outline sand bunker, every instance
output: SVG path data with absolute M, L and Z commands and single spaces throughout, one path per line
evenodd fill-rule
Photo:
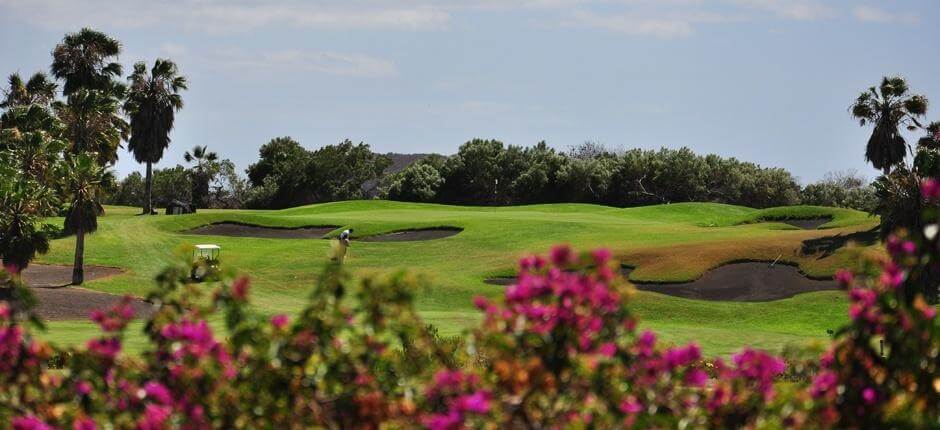
M 412 241 L 422 241 L 438 239 L 453 236 L 461 232 L 463 229 L 448 227 L 436 228 L 405 230 L 364 237 L 358 240 L 365 242 L 389 242 Z
M 772 265 L 766 262 L 747 262 L 729 264 L 710 270 L 697 280 L 684 283 L 648 283 L 631 281 L 637 289 L 692 299 L 718 301 L 764 302 L 789 298 L 802 293 L 831 290 L 837 290 L 839 285 L 833 280 L 814 280 L 803 275 L 796 267 L 779 263 Z
M 22 279 L 28 286 L 41 288 L 60 287 L 66 286 L 71 284 L 72 276 L 72 265 L 66 265 L 30 264 L 27 269 L 22 272 Z M 115 267 L 88 265 L 84 265 L 84 280 L 88 281 L 105 278 L 121 274 L 124 271 Z
M 835 280 L 814 280 L 803 275 L 796 267 L 779 263 L 772 266 L 766 262 L 745 262 L 728 264 L 709 271 L 695 281 L 683 283 L 656 283 L 631 281 L 637 289 L 691 299 L 717 301 L 761 302 L 784 299 L 803 293 L 839 289 Z M 515 283 L 516 277 L 491 277 L 483 281 L 487 284 L 505 286 Z M 621 275 L 628 280 L 634 267 L 622 266 Z
M 32 292 L 38 301 L 36 311 L 40 318 L 47 320 L 79 320 L 88 319 L 92 311 L 100 309 L 108 309 L 121 301 L 123 296 L 99 292 L 77 287 L 66 287 L 71 281 L 72 266 L 32 264 L 22 274 L 24 282 L 31 287 Z M 85 265 L 85 281 L 100 279 L 123 273 L 121 269 L 103 266 Z M 143 317 L 152 313 L 154 308 L 148 303 L 139 299 L 133 299 L 131 303 L 138 317 Z
M 803 229 L 812 230 L 816 229 L 832 220 L 830 217 L 818 217 L 820 218 L 796 219 L 767 219 L 762 221 L 767 222 L 779 222 Z
M 504 286 L 513 285 L 516 281 L 516 277 L 512 277 L 506 276 L 508 277 L 495 277 L 484 279 L 484 283 L 491 285 Z
M 288 228 L 278 227 L 268 227 L 230 222 L 221 222 L 198 227 L 187 231 L 190 234 L 238 237 L 266 238 L 283 239 L 318 239 L 337 228 L 333 226 Z

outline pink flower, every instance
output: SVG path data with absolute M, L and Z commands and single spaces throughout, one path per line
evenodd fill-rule
M 704 386 L 708 379 L 708 376 L 706 372 L 700 369 L 692 369 L 685 375 L 685 383 L 691 386 L 698 387 Z
M 601 248 L 593 251 L 592 256 L 596 265 L 599 267 L 604 265 L 610 260 L 611 256 L 611 251 L 605 248 Z
M 622 402 L 619 407 L 622 412 L 626 414 L 637 414 L 643 410 L 643 406 L 634 396 L 630 396 Z
M 231 294 L 233 298 L 237 300 L 242 301 L 246 299 L 249 291 L 250 285 L 250 279 L 247 277 L 239 277 L 233 284 L 231 288 Z
M 91 419 L 87 417 L 79 417 L 74 420 L 72 425 L 73 430 L 96 430 L 97 428 L 95 422 Z
M 929 178 L 922 183 L 921 188 L 921 192 L 924 199 L 930 200 L 940 198 L 940 181 L 934 178 Z
M 147 404 L 144 411 L 144 415 L 138 422 L 138 430 L 161 430 L 164 428 L 164 424 L 173 411 L 167 406 L 161 406 L 153 404 Z
M 92 390 L 92 386 L 89 382 L 85 381 L 79 381 L 76 385 L 76 392 L 80 395 L 88 395 Z
M 569 246 L 565 245 L 559 245 L 552 248 L 550 256 L 552 263 L 557 266 L 562 267 L 566 267 L 570 264 L 574 262 L 574 254 L 572 250 Z
M 854 275 L 850 270 L 841 269 L 836 272 L 835 277 L 837 284 L 842 288 L 848 288 L 854 281 Z
M 612 342 L 601 344 L 597 351 L 599 354 L 605 357 L 613 357 L 617 350 L 616 344 Z
M 285 328 L 289 322 L 289 317 L 283 314 L 279 314 L 271 317 L 271 323 L 277 330 L 281 330 Z
M 837 374 L 832 371 L 822 371 L 813 380 L 811 390 L 810 388 L 810 393 L 814 398 L 818 398 L 832 391 L 837 385 L 838 381 Z
M 110 360 L 115 359 L 121 350 L 121 343 L 119 339 L 115 338 L 107 338 L 103 339 L 93 339 L 88 341 L 87 345 L 87 349 L 94 354 L 95 354 L 102 358 Z
M 866 404 L 870 405 L 875 403 L 877 398 L 877 394 L 874 389 L 870 388 L 865 388 L 862 393 L 862 397 Z
M 30 415 L 28 416 L 14 418 L 11 423 L 14 430 L 53 430 L 53 427 L 47 424 L 43 421 L 35 416 Z
M 470 412 L 478 414 L 484 414 L 488 412 L 490 407 L 489 403 L 490 399 L 489 393 L 484 391 L 478 391 L 470 395 L 463 396 L 458 399 L 458 409 L 465 412 Z
M 16 266 L 18 265 L 11 263 L 9 263 L 4 265 L 4 270 L 11 275 L 15 275 L 19 274 L 20 270 L 19 266 Z
M 446 414 L 435 414 L 422 419 L 422 421 L 425 427 L 430 430 L 455 430 L 460 429 L 463 419 L 459 412 L 451 410 Z
M 896 290 L 903 282 L 906 275 L 902 268 L 893 262 L 890 262 L 883 268 L 883 272 L 880 279 L 883 285 Z
M 9 318 L 10 314 L 10 309 L 8 305 L 4 302 L 0 302 L 0 320 L 6 320 Z
M 150 381 L 143 386 L 147 397 L 152 399 L 159 403 L 166 405 L 171 404 L 173 400 L 170 391 L 163 385 L 158 382 Z

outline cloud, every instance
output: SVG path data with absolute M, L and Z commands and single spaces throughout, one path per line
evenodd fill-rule
M 170 4 L 148 0 L 129 0 L 119 3 L 107 0 L 0 0 L 0 10 L 36 25 L 56 29 L 69 28 L 77 22 L 97 27 L 136 28 L 176 26 L 191 30 L 221 33 L 248 31 L 263 27 L 289 26 L 304 28 L 343 29 L 423 30 L 446 27 L 451 18 L 450 13 L 435 4 L 405 1 L 357 0 L 333 2 L 323 0 L 305 1 L 295 0 L 277 3 L 258 0 L 183 0 Z
M 689 36 L 694 32 L 692 24 L 688 20 L 679 18 L 648 18 L 625 15 L 602 15 L 585 11 L 580 11 L 573 14 L 573 21 L 574 25 L 596 28 L 633 35 L 650 36 L 661 38 L 673 38 Z
M 914 23 L 919 22 L 919 17 L 911 13 L 892 13 L 884 10 L 869 6 L 858 6 L 853 11 L 854 17 L 859 21 L 873 23 Z
M 288 50 L 256 52 L 250 52 L 239 49 L 231 49 L 218 52 L 207 58 L 209 66 L 228 71 L 238 69 L 250 72 L 261 72 L 268 76 L 272 73 L 283 72 L 297 72 L 320 73 L 338 76 L 373 78 L 387 77 L 397 75 L 397 69 L 395 64 L 387 60 L 360 54 L 323 51 Z
M 744 7 L 768 12 L 780 18 L 807 21 L 824 19 L 833 17 L 837 14 L 833 8 L 817 1 L 811 0 L 730 0 L 731 3 Z

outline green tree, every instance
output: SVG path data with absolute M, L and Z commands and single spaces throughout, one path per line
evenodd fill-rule
M 2 102 L 0 102 L 0 108 L 9 109 L 20 106 L 28 106 L 34 104 L 45 106 L 49 106 L 55 97 L 57 89 L 56 83 L 50 80 L 46 74 L 38 72 L 31 76 L 28 81 L 24 82 L 21 76 L 17 72 L 8 77 L 9 90 L 5 91 L 5 96 Z
M 266 178 L 271 175 L 282 175 L 285 166 L 301 160 L 304 165 L 309 158 L 309 152 L 301 146 L 299 142 L 288 136 L 274 138 L 259 148 L 259 158 L 258 162 L 251 164 L 247 170 L 248 178 L 252 185 L 256 187 L 262 186 Z
M 120 114 L 119 109 L 120 105 L 119 98 L 112 93 L 94 90 L 81 89 L 69 96 L 65 103 L 56 103 L 54 107 L 59 118 L 66 125 L 64 134 L 70 143 L 69 152 L 74 155 L 85 153 L 92 153 L 96 155 L 96 161 L 102 165 L 113 165 L 117 160 L 117 151 L 127 134 L 128 125 Z
M 440 187 L 443 183 L 443 179 L 438 170 L 433 165 L 419 161 L 410 165 L 401 171 L 389 177 L 387 186 L 385 192 L 385 198 L 392 200 L 422 202 L 429 202 L 434 200 Z
M 83 283 L 84 277 L 84 265 L 85 235 L 95 232 L 98 226 L 97 219 L 104 212 L 101 202 L 103 198 L 103 190 L 114 181 L 113 173 L 96 162 L 91 154 L 80 154 L 69 158 L 63 172 L 69 203 L 64 222 L 65 232 L 76 236 L 72 280 L 72 284 L 79 285 Z
M 175 115 L 184 105 L 179 91 L 187 89 L 186 77 L 179 75 L 176 65 L 171 60 L 157 59 L 148 74 L 145 63 L 139 62 L 134 65 L 134 71 L 128 79 L 130 83 L 129 90 L 124 108 L 130 117 L 130 137 L 128 141 L 128 150 L 132 152 L 137 162 L 146 164 L 146 190 L 143 202 L 143 214 L 153 214 L 152 195 L 152 164 L 162 159 L 165 150 L 170 143 L 170 132 L 174 125 Z
M 388 158 L 372 152 L 370 146 L 362 142 L 355 144 L 347 139 L 336 145 L 327 145 L 313 152 L 307 170 L 308 185 L 314 192 L 314 201 L 329 201 L 355 199 L 363 198 L 363 185 L 368 181 L 378 178 L 390 163 Z
M 52 50 L 53 62 L 51 66 L 52 75 L 64 82 L 63 89 L 63 95 L 69 97 L 81 89 L 111 92 L 119 87 L 115 79 L 123 73 L 121 64 L 113 60 L 117 58 L 121 51 L 121 46 L 120 42 L 101 32 L 88 28 L 83 28 L 79 32 L 66 34 L 63 40 Z
M 187 150 L 184 154 L 185 161 L 189 163 L 195 163 L 190 170 L 192 181 L 192 202 L 195 207 L 200 208 L 206 208 L 206 200 L 210 191 L 209 186 L 215 176 L 218 172 L 218 166 L 216 162 L 219 156 L 214 152 L 208 151 L 207 146 L 195 145 L 191 152 Z
M 909 86 L 903 77 L 884 77 L 880 85 L 871 87 L 866 91 L 860 94 L 851 107 L 851 114 L 864 126 L 868 123 L 875 125 L 866 147 L 866 158 L 875 168 L 883 171 L 886 175 L 903 162 L 909 148 L 900 130 L 903 126 L 912 131 L 921 125 L 917 119 L 925 115 L 929 103 L 925 96 L 909 94 Z

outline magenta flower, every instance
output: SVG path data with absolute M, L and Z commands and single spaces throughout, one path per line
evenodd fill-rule
M 835 279 L 838 285 L 842 288 L 847 288 L 854 283 L 854 275 L 851 271 L 843 269 L 839 269 L 835 275 Z
M 884 268 L 880 279 L 883 285 L 892 289 L 897 289 L 903 282 L 906 276 L 906 274 L 903 269 L 893 262 L 889 262 Z
M 569 246 L 565 245 L 560 245 L 552 248 L 550 255 L 550 258 L 553 264 L 560 267 L 566 267 L 570 264 L 574 262 L 574 254 L 572 250 Z
M 158 382 L 150 381 L 143 386 L 147 397 L 154 400 L 159 403 L 166 405 L 170 405 L 173 401 L 171 393 L 165 386 Z
M 708 374 L 704 371 L 700 369 L 692 369 L 688 371 L 685 377 L 685 383 L 691 386 L 698 387 L 703 387 L 708 380 Z
M 88 395 L 92 390 L 92 386 L 89 382 L 85 381 L 79 381 L 76 385 L 76 392 L 80 395 Z
M 47 424 L 43 421 L 35 416 L 29 415 L 30 416 L 16 417 L 11 422 L 13 430 L 53 430 L 53 427 Z
M 281 330 L 285 328 L 288 324 L 289 320 L 288 316 L 283 314 L 279 314 L 271 317 L 271 323 L 276 329 Z
M 246 299 L 249 291 L 250 285 L 250 279 L 247 277 L 239 277 L 233 284 L 231 288 L 231 294 L 233 298 L 237 300 L 242 301 Z
M 173 411 L 167 406 L 161 406 L 153 404 L 147 404 L 144 411 L 144 415 L 138 422 L 138 430 L 162 430 L 166 421 Z
M 459 410 L 465 412 L 470 412 L 478 414 L 484 414 L 488 412 L 490 407 L 490 394 L 484 391 L 478 391 L 470 395 L 466 395 L 459 398 L 457 404 Z
M 93 420 L 87 417 L 79 417 L 74 420 L 72 426 L 73 430 L 96 430 L 97 426 Z
M 88 341 L 87 345 L 87 349 L 94 354 L 102 358 L 110 360 L 115 359 L 121 350 L 121 343 L 119 339 L 115 338 L 105 338 L 103 339 L 93 339 Z
M 874 404 L 877 399 L 877 394 L 875 390 L 871 388 L 865 388 L 862 393 L 862 398 L 866 404 L 870 405 Z
M 921 193 L 923 198 L 929 200 L 936 199 L 940 198 L 940 182 L 935 178 L 930 178 L 921 183 Z

